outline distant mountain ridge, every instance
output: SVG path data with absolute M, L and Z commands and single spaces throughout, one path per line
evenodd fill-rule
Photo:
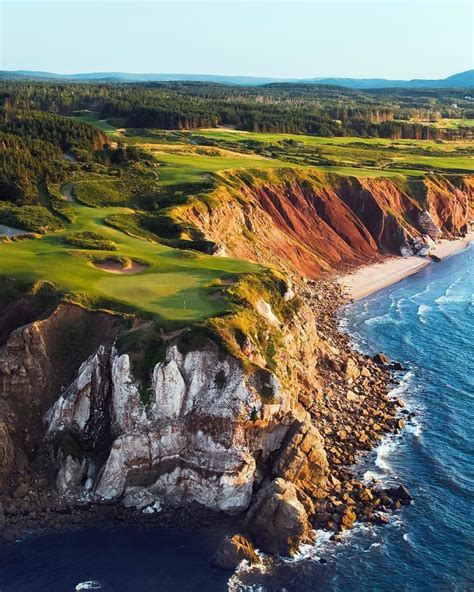
M 452 75 L 443 79 L 431 79 L 394 80 L 374 78 L 365 79 L 351 78 L 324 77 L 303 79 L 242 76 L 234 76 L 203 74 L 178 74 L 105 72 L 80 73 L 76 74 L 60 74 L 48 72 L 20 70 L 16 71 L 0 71 L 0 80 L 11 79 L 24 79 L 70 81 L 99 82 L 156 82 L 179 81 L 211 82 L 234 85 L 253 86 L 275 83 L 298 83 L 332 85 L 356 89 L 412 88 L 474 88 L 474 69 Z

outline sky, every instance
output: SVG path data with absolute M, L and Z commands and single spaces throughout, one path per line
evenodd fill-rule
M 441 78 L 473 68 L 473 3 L 469 1 L 441 0 L 304 1 L 245 0 L 179 1 L 81 0 L 0 0 L 0 69 L 11 70 L 23 69 L 67 73 L 109 71 L 239 75 L 300 78 L 332 76 L 357 77 L 378 77 L 396 79 L 425 78 Z

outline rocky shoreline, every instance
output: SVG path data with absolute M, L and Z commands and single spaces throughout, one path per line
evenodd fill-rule
M 400 402 L 388 396 L 393 383 L 390 362 L 382 355 L 371 358 L 354 351 L 350 345 L 348 336 L 340 332 L 338 325 L 338 311 L 344 300 L 343 290 L 335 283 L 309 280 L 299 286 L 299 296 L 312 311 L 320 334 L 328 346 L 318 365 L 320 383 L 311 385 L 312 397 L 301 391 L 301 403 L 309 413 L 323 440 L 329 469 L 327 491 L 321 496 L 303 501 L 305 520 L 294 540 L 309 542 L 313 538 L 312 529 L 330 529 L 336 536 L 341 531 L 352 527 L 356 521 L 379 524 L 388 521 L 387 513 L 410 501 L 409 495 L 403 489 L 382 491 L 376 483 L 367 485 L 355 478 L 353 468 L 360 457 L 380 442 L 384 435 L 402 429 L 408 414 Z M 227 525 L 230 533 L 241 532 L 238 557 L 256 558 L 250 551 L 253 543 L 241 544 L 247 537 L 267 551 L 281 553 L 282 546 L 273 542 L 293 531 L 296 524 L 282 524 L 283 517 L 270 516 L 272 505 L 268 504 L 261 510 L 256 502 L 245 519 L 243 514 L 234 517 L 196 505 L 177 508 L 165 506 L 157 511 L 125 507 L 118 500 L 99 504 L 58 494 L 49 458 L 40 455 L 36 463 L 17 466 L 8 481 L 0 507 L 0 526 L 2 538 L 7 542 L 41 533 L 83 528 L 87 526 L 132 524 L 146 528 L 183 526 L 190 528 L 219 523 Z M 225 568 L 234 562 L 227 560 L 216 560 Z M 276 495 L 289 494 L 287 486 Z M 273 528 L 268 527 L 268 520 L 273 520 Z

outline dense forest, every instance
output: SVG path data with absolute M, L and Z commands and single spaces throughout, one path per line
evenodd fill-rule
M 64 116 L 23 108 L 14 108 L 7 102 L 0 111 L 0 202 L 7 201 L 17 205 L 33 205 L 38 203 L 39 187 L 63 181 L 75 166 L 76 161 L 91 165 L 95 163 L 119 166 L 128 162 L 148 158 L 135 146 L 119 146 L 112 148 L 106 142 L 106 137 L 102 132 L 87 124 L 79 122 Z
M 38 187 L 60 182 L 66 178 L 76 162 L 121 165 L 147 157 L 136 148 L 120 146 L 110 147 L 102 131 L 66 116 L 82 110 L 91 110 L 126 127 L 182 130 L 213 127 L 224 125 L 247 131 L 266 132 L 302 133 L 323 136 L 349 136 L 416 139 L 469 138 L 474 128 L 440 129 L 428 124 L 414 123 L 414 119 L 434 122 L 440 118 L 468 119 L 474 117 L 473 101 L 460 90 L 430 90 L 364 91 L 304 84 L 271 84 L 258 87 L 244 87 L 205 83 L 104 84 L 26 82 L 3 81 L 0 85 L 0 200 L 19 205 L 38 204 Z
M 125 127 L 172 129 L 191 129 L 213 127 L 224 125 L 247 131 L 262 132 L 304 133 L 325 136 L 350 136 L 423 139 L 462 138 L 470 137 L 471 131 L 467 126 L 454 129 L 441 129 L 412 121 L 419 120 L 435 122 L 442 118 L 472 118 L 474 114 L 474 102 L 458 90 L 395 90 L 361 91 L 331 86 L 296 84 L 270 84 L 257 87 L 228 86 L 214 83 L 178 82 L 139 84 L 112 84 L 17 82 L 3 81 L 0 86 L 0 101 L 4 110 L 36 110 L 65 115 L 84 109 L 99 112 L 103 118 L 119 119 Z

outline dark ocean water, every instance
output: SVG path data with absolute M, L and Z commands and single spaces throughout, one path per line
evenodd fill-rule
M 141 532 L 127 529 L 116 531 L 91 531 L 38 538 L 0 550 L 0 592 L 71 592 L 83 589 L 99 589 L 114 592 L 190 591 L 333 592 L 470 592 L 474 591 L 474 287 L 474 247 L 465 251 L 391 287 L 346 308 L 342 313 L 341 324 L 350 332 L 356 345 L 368 354 L 383 351 L 406 366 L 409 372 L 400 373 L 397 392 L 417 414 L 415 421 L 398 436 L 386 439 L 382 445 L 360 464 L 361 476 L 406 485 L 414 498 L 414 504 L 394 514 L 389 526 L 368 528 L 361 526 L 346 534 L 342 544 L 331 543 L 323 533 L 314 547 L 304 549 L 299 557 L 291 561 L 275 562 L 263 572 L 242 570 L 231 578 L 209 566 L 220 532 L 209 530 L 193 534 L 164 531 Z M 76 585 L 86 581 L 98 581 L 96 588 Z M 321 557 L 328 561 L 324 565 L 317 560 Z

